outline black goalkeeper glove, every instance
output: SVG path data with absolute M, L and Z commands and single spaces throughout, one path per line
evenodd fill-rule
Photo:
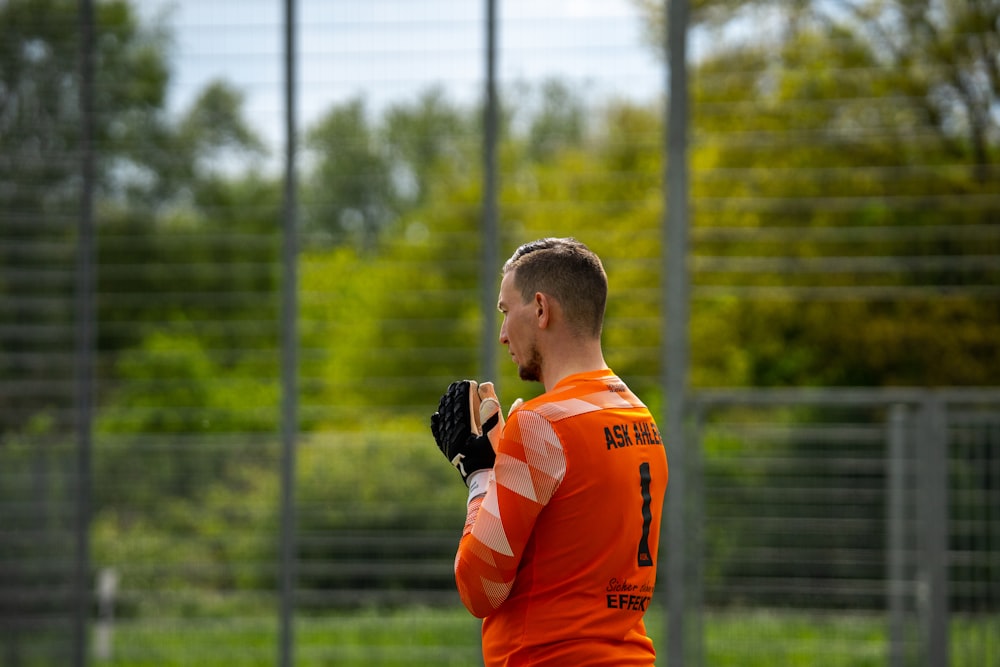
M 439 401 L 438 411 L 431 416 L 431 429 L 438 446 L 450 463 L 457 468 L 467 486 L 469 476 L 480 470 L 493 468 L 496 456 L 494 448 L 504 424 L 499 404 L 492 383 L 477 384 L 473 379 L 453 382 Z

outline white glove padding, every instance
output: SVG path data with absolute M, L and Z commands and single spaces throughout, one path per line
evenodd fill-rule
M 478 385 L 478 396 L 480 400 L 478 415 L 480 432 L 487 436 L 495 454 L 498 448 L 500 436 L 503 430 L 505 423 L 499 400 L 495 392 L 495 388 L 493 382 L 486 382 Z

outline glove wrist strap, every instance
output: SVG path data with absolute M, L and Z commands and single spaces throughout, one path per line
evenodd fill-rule
M 483 495 L 486 493 L 493 471 L 491 468 L 478 470 L 470 474 L 467 479 L 469 492 L 467 504 L 475 498 Z

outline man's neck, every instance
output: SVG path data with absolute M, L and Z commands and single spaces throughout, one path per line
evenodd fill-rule
M 607 368 L 600 346 L 600 344 L 585 347 L 576 354 L 568 355 L 556 355 L 551 361 L 547 358 L 542 370 L 542 381 L 546 392 L 551 391 L 560 381 L 569 376 L 581 373 L 602 370 Z

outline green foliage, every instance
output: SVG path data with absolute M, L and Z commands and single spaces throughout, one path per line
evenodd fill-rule
M 224 484 L 217 479 L 202 485 L 185 499 L 162 493 L 148 504 L 121 501 L 102 510 L 94 519 L 92 530 L 92 562 L 95 569 L 112 568 L 118 575 L 121 594 L 116 603 L 116 613 L 123 616 L 151 616 L 175 614 L 191 617 L 217 617 L 221 614 L 243 613 L 261 606 L 242 598 L 226 598 L 225 592 L 266 590 L 274 586 L 273 563 L 276 557 L 278 479 L 273 470 L 242 464 Z M 173 591 L 173 595 L 162 597 L 148 595 L 152 591 Z M 155 503 L 156 511 L 143 510 Z
M 690 22 L 724 41 L 725 29 L 761 31 L 761 47 L 775 53 L 774 45 L 784 43 L 800 54 L 807 54 L 800 41 L 802 34 L 825 32 L 846 55 L 859 55 L 888 72 L 893 72 L 892 85 L 879 91 L 880 95 L 891 95 L 898 101 L 890 113 L 899 117 L 918 118 L 928 134 L 919 142 L 906 142 L 912 147 L 931 136 L 941 151 L 971 164 L 974 179 L 981 184 L 990 181 L 992 171 L 987 165 L 996 164 L 998 120 L 995 111 L 1000 91 L 1000 70 L 996 66 L 999 2 L 938 2 L 932 6 L 921 0 L 864 0 L 845 5 L 803 0 L 792 2 L 769 0 L 695 0 L 690 6 Z M 644 16 L 645 38 L 657 53 L 663 53 L 667 34 L 665 4 L 655 0 L 633 0 Z M 836 77 L 843 91 L 847 81 L 864 82 L 865 69 L 858 69 L 849 77 L 842 76 L 849 71 L 831 67 L 824 78 Z
M 303 443 L 300 454 L 299 499 L 311 511 L 303 518 L 302 529 L 306 532 L 330 533 L 335 530 L 352 528 L 409 530 L 422 528 L 455 530 L 464 516 L 464 498 L 468 495 L 459 475 L 438 450 L 424 420 L 399 419 L 379 422 L 380 429 L 313 436 Z
M 452 294 L 467 303 L 465 316 L 475 307 L 475 291 L 457 289 L 434 266 L 420 266 L 419 257 L 423 252 L 420 244 L 399 240 L 394 251 L 399 259 L 371 263 L 350 248 L 304 253 L 302 264 L 303 409 L 306 429 L 352 429 L 377 423 L 401 411 L 425 416 L 465 358 L 473 356 L 476 334 L 474 318 L 464 316 L 461 308 L 456 311 Z M 442 327 L 442 321 L 453 321 L 451 330 Z
M 71 286 L 56 278 L 69 262 L 65 248 L 72 248 L 74 225 L 80 200 L 80 160 L 81 122 L 78 71 L 79 40 L 78 3 L 71 0 L 12 0 L 0 4 L 0 149 L 0 227 L 4 237 L 0 247 L 0 320 L 6 323 L 20 323 L 31 326 L 0 337 L 0 433 L 22 428 L 37 412 L 46 412 L 57 419 L 57 428 L 67 428 L 65 414 L 71 403 L 67 396 L 45 389 L 47 380 L 65 375 L 66 340 L 37 335 L 38 331 L 56 331 L 72 322 Z M 139 28 L 127 2 L 103 2 L 96 5 L 96 30 L 107 38 L 98 40 L 95 67 L 98 73 L 94 141 L 103 155 L 97 179 L 103 192 L 112 180 L 112 167 L 127 159 L 129 150 L 137 148 L 116 143 L 116 131 L 141 125 L 147 135 L 155 135 L 159 125 L 156 106 L 162 99 L 167 59 L 156 34 Z M 25 365 L 22 354 L 37 360 Z
M 397 197 L 406 209 L 424 204 L 441 189 L 439 184 L 449 172 L 455 172 L 474 155 L 477 146 L 473 123 L 467 111 L 451 104 L 441 89 L 432 87 L 412 103 L 397 103 L 384 111 L 379 132 L 384 151 L 390 161 L 394 188 Z
M 277 509 L 279 477 L 273 455 L 260 462 L 224 449 L 227 473 L 208 476 L 206 453 L 183 452 L 201 468 L 185 472 L 196 479 L 183 497 L 176 494 L 181 486 L 176 478 L 164 485 L 145 468 L 164 469 L 171 465 L 142 452 L 141 460 L 114 475 L 99 475 L 100 486 L 128 486 L 104 492 L 109 499 L 95 519 L 92 539 L 95 568 L 115 567 L 127 592 L 169 588 L 176 593 L 171 601 L 124 593 L 122 604 L 125 615 L 172 612 L 187 616 L 219 614 L 237 603 L 226 597 L 236 591 L 264 591 L 273 589 L 273 564 L 277 556 Z M 379 430 L 309 437 L 298 444 L 296 497 L 301 587 L 315 591 L 358 587 L 363 579 L 348 568 L 332 565 L 360 559 L 416 563 L 415 573 L 397 572 L 370 580 L 370 586 L 411 588 L 430 585 L 437 589 L 452 575 L 445 565 L 453 556 L 464 514 L 465 488 L 453 467 L 441 456 L 423 423 L 399 419 L 379 422 Z M 339 534 L 387 530 L 398 536 L 394 546 L 372 547 L 332 539 Z M 429 548 L 417 537 L 440 530 L 450 537 Z M 432 559 L 434 576 L 418 567 L 422 559 Z M 115 484 L 127 474 L 129 485 Z M 105 461 L 115 454 L 100 450 Z M 141 496 L 135 494 L 134 487 L 145 489 Z M 176 456 L 178 443 L 169 443 Z
M 123 381 L 113 408 L 102 413 L 98 428 L 101 433 L 146 434 L 248 433 L 274 431 L 277 400 L 277 387 L 273 380 L 254 379 L 255 373 L 244 371 L 240 364 L 252 363 L 248 358 L 228 370 L 211 358 L 199 337 L 189 334 L 170 334 L 163 332 L 149 335 L 141 346 L 121 354 L 116 375 Z
M 998 337 L 999 313 L 989 298 L 977 299 L 972 288 L 964 294 L 948 294 L 952 286 L 996 283 L 997 272 L 952 264 L 950 269 L 919 268 L 930 258 L 995 253 L 998 247 L 987 231 L 994 213 L 971 206 L 958 216 L 946 205 L 932 203 L 953 193 L 980 191 L 975 169 L 943 167 L 950 158 L 942 143 L 917 139 L 934 135 L 927 116 L 914 107 L 892 103 L 900 94 L 931 95 L 930 89 L 916 90 L 905 73 L 881 67 L 877 56 L 860 36 L 835 26 L 826 30 L 798 30 L 777 50 L 752 46 L 718 54 L 701 65 L 694 91 L 699 126 L 721 141 L 705 142 L 693 151 L 693 198 L 720 203 L 694 220 L 695 230 L 704 232 L 698 251 L 707 256 L 697 281 L 721 295 L 731 286 L 756 289 L 763 297 L 736 300 L 722 296 L 693 303 L 692 328 L 717 309 L 734 325 L 722 345 L 749 353 L 722 355 L 737 360 L 743 376 L 731 376 L 728 383 L 770 386 L 972 385 L 991 382 L 982 371 L 996 374 L 997 349 L 985 350 L 977 341 Z M 965 224 L 971 241 L 956 240 L 944 246 L 923 231 Z M 799 290 L 803 296 L 767 296 L 770 288 Z M 694 352 L 693 375 L 707 368 Z M 907 206 L 905 202 L 925 199 L 928 206 Z M 976 367 L 967 356 L 971 349 L 982 364 Z M 816 139 L 799 142 L 800 133 Z M 847 81 L 844 72 L 859 72 Z M 897 301 L 895 294 L 914 295 Z
M 460 607 L 438 608 L 418 606 L 398 610 L 368 609 L 296 618 L 295 628 L 295 663 L 302 666 L 340 665 L 345 667 L 378 665 L 382 667 L 425 665 L 436 667 L 467 666 L 481 659 L 479 640 L 480 623 Z M 183 620 L 165 627 L 162 619 L 129 621 L 116 625 L 115 649 L 111 660 L 93 662 L 99 667 L 170 667 L 197 663 L 206 667 L 246 667 L 274 663 L 279 635 L 276 614 L 260 613 L 233 621 L 220 622 L 203 619 L 193 622 Z
M 388 166 L 367 121 L 363 101 L 357 99 L 347 104 L 333 109 L 307 133 L 307 146 L 321 158 L 309 180 L 311 184 L 305 193 L 306 211 L 310 212 L 306 220 L 307 229 L 321 231 L 335 243 L 352 242 L 363 248 L 371 248 L 380 230 L 388 223 L 394 207 Z
M 386 109 L 380 118 L 372 119 L 361 98 L 334 107 L 306 131 L 306 147 L 316 163 L 304 180 L 302 195 L 305 237 L 309 246 L 350 245 L 367 254 L 375 253 L 381 242 L 405 231 L 399 218 L 430 202 L 435 193 L 446 191 L 456 178 L 463 181 L 470 174 L 464 165 L 475 158 L 477 147 L 472 140 L 474 123 L 468 112 L 451 104 L 440 90 L 431 87 L 412 104 L 396 104 Z
M 215 484 L 229 484 L 245 472 L 244 466 L 268 460 L 261 435 L 276 432 L 277 382 L 263 379 L 243 367 L 253 362 L 246 360 L 226 370 L 213 361 L 197 337 L 187 334 L 175 335 L 160 333 L 149 336 L 141 346 L 122 354 L 117 374 L 122 382 L 114 401 L 102 412 L 96 424 L 95 465 L 95 491 L 97 508 L 122 506 L 141 508 L 151 517 L 160 517 L 165 504 L 176 498 L 188 501 L 211 489 Z
M 446 608 L 415 607 L 392 611 L 368 610 L 301 618 L 296 621 L 296 664 L 305 666 L 337 664 L 345 667 L 379 665 L 383 667 L 426 665 L 430 667 L 473 664 L 480 659 L 479 623 L 458 605 Z M 703 649 L 706 663 L 726 667 L 770 667 L 777 664 L 800 667 L 821 663 L 832 667 L 878 667 L 885 664 L 889 648 L 884 619 L 864 614 L 807 615 L 772 611 L 740 611 L 704 614 L 703 622 L 706 635 Z M 268 664 L 273 660 L 278 639 L 277 622 L 273 616 L 244 618 L 237 622 L 184 621 L 165 627 L 162 619 L 127 621 L 116 626 L 114 659 L 95 663 L 98 667 L 167 667 L 191 664 L 193 660 L 206 667 L 230 667 Z M 998 636 L 1000 618 L 983 616 L 952 621 L 950 665 L 968 667 L 995 664 L 1000 655 Z M 646 617 L 646 625 L 660 656 L 667 655 L 664 611 L 655 603 Z
M 73 573 L 69 560 L 50 562 L 51 554 L 71 554 L 74 548 L 73 509 L 76 501 L 75 453 L 71 439 L 59 433 L 57 421 L 50 415 L 42 413 L 34 416 L 20 433 L 7 433 L 0 440 L 0 502 L 4 503 L 0 516 L 0 589 L 6 593 L 0 596 L 0 654 L 7 655 L 25 642 L 23 619 L 61 613 L 71 604 Z

